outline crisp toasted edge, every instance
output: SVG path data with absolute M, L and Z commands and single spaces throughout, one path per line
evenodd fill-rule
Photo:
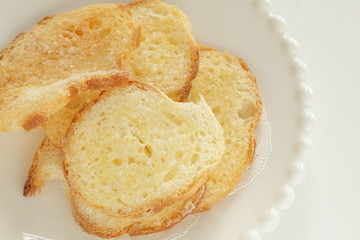
M 33 161 L 28 173 L 28 176 L 23 189 L 23 194 L 25 197 L 29 197 L 33 196 L 39 192 L 44 185 L 44 183 L 46 179 L 43 173 L 42 172 L 43 168 L 46 163 L 39 157 L 39 153 L 40 149 L 44 148 L 47 143 L 46 138 L 45 138 L 40 145 L 33 159 Z
M 156 226 L 144 228 L 136 228 L 137 221 L 141 221 L 143 219 L 134 219 L 134 222 L 127 226 L 121 229 L 111 229 L 107 227 L 102 227 L 94 223 L 89 216 L 86 216 L 82 214 L 77 203 L 76 202 L 75 197 L 79 197 L 75 193 L 71 192 L 70 188 L 66 185 L 65 191 L 75 220 L 85 232 L 104 238 L 110 238 L 119 237 L 125 234 L 134 235 L 141 235 L 154 233 L 164 231 L 172 227 L 180 222 L 187 216 L 190 214 L 192 209 L 182 209 L 178 212 L 173 214 L 168 220 L 162 222 L 161 226 Z M 206 184 L 204 184 L 193 194 L 185 204 L 189 203 L 192 204 L 192 208 L 196 208 L 201 201 L 206 191 Z M 118 218 L 121 219 L 121 217 Z
M 46 136 L 39 146 L 34 156 L 32 164 L 28 172 L 28 176 L 25 182 L 23 190 L 23 195 L 26 197 L 31 197 L 39 193 L 44 184 L 47 179 L 53 178 L 56 176 L 52 176 L 50 172 L 49 174 L 46 169 L 47 164 L 49 163 L 47 159 L 41 156 L 44 152 L 46 148 L 55 147 L 47 136 Z M 59 162 L 55 162 L 59 165 L 59 169 L 64 168 L 60 162 L 64 160 L 59 158 Z M 60 179 L 63 180 L 63 178 Z
M 131 235 L 141 235 L 154 233 L 164 231 L 169 229 L 179 223 L 195 210 L 200 203 L 204 196 L 206 191 L 207 186 L 206 183 L 200 187 L 189 200 L 185 204 L 185 206 L 189 203 L 193 204 L 192 205 L 190 209 L 184 208 L 177 214 L 172 215 L 172 217 L 163 223 L 162 226 L 152 227 L 137 229 L 135 224 L 132 224 L 129 228 L 127 232 Z
M 192 86 L 192 82 L 196 77 L 197 75 L 200 62 L 200 50 L 199 46 L 194 38 L 190 33 L 192 39 L 193 45 L 191 46 L 192 50 L 191 59 L 190 57 L 191 66 L 186 78 L 185 84 L 184 85 L 179 91 L 179 96 L 175 99 L 173 100 L 180 102 L 185 102 L 188 97 Z M 165 4 L 169 4 L 161 0 L 136 0 L 127 4 L 127 7 L 131 7 L 140 5 L 144 5 L 150 3 Z
M 94 208 L 103 210 L 106 213 L 115 217 L 123 217 L 138 218 L 143 217 L 150 214 L 154 214 L 160 211 L 164 208 L 171 205 L 180 199 L 185 199 L 195 193 L 197 189 L 193 186 L 201 185 L 206 182 L 208 176 L 205 171 L 204 174 L 194 178 L 193 182 L 189 185 L 188 189 L 184 189 L 183 191 L 177 193 L 166 199 L 154 200 L 150 207 L 146 209 L 141 208 L 135 209 L 133 213 L 127 213 L 129 214 L 122 213 L 114 214 L 114 212 L 103 208 L 102 206 L 90 205 Z M 98 98 L 91 102 L 83 106 L 72 121 L 70 125 L 64 138 L 64 150 L 66 146 L 72 143 L 67 139 L 72 135 L 74 130 L 74 126 L 77 122 L 82 121 L 84 113 L 92 108 L 97 102 L 101 100 L 111 92 L 105 90 Z M 169 98 L 165 94 L 155 87 L 146 83 L 137 81 L 129 81 L 124 84 L 120 87 L 125 87 L 129 86 L 134 85 L 138 88 L 146 91 L 149 90 L 153 91 L 166 98 Z M 64 165 L 64 173 L 65 179 L 71 190 L 72 191 L 77 193 L 83 200 L 89 202 L 82 195 L 82 194 L 71 187 L 71 179 L 70 181 L 67 168 L 68 164 L 65 158 Z

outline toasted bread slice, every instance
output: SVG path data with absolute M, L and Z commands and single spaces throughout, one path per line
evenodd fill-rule
M 106 92 L 96 101 L 86 106 L 77 116 L 67 132 L 64 148 L 66 159 L 64 164 L 67 181 L 72 191 L 78 194 L 93 207 L 101 209 L 113 216 L 132 217 L 141 217 L 153 214 L 181 199 L 185 199 L 194 194 L 197 189 L 207 180 L 209 171 L 217 165 L 222 155 L 224 147 L 223 130 L 211 110 L 202 99 L 198 104 L 174 102 L 156 88 L 140 82 L 130 82 L 128 85 Z
M 12 41 L 8 47 L 0 52 L 0 131 L 13 131 L 21 129 L 30 130 L 48 120 L 49 116 L 63 107 L 78 94 L 88 89 L 110 89 L 123 83 L 129 75 L 125 70 L 126 59 L 132 50 L 138 46 L 139 38 L 139 31 L 132 21 L 131 14 L 125 6 L 112 4 L 97 4 L 78 9 L 67 13 L 45 18 L 41 21 L 29 32 L 20 34 Z
M 214 172 L 210 175 L 208 183 L 208 189 L 203 199 L 196 212 L 206 211 L 219 200 L 233 189 L 239 181 L 244 168 L 252 162 L 255 145 L 255 138 L 251 133 L 258 124 L 262 110 L 262 103 L 259 95 L 255 77 L 243 61 L 232 56 L 226 53 L 221 53 L 209 48 L 203 47 L 200 53 L 200 63 L 198 75 L 193 82 L 193 86 L 188 101 L 197 102 L 202 94 L 216 116 L 224 130 L 225 146 L 225 151 L 221 161 Z
M 191 86 L 191 81 L 196 77 L 199 61 L 199 49 L 191 33 L 192 29 L 191 24 L 187 16 L 177 7 L 166 3 L 160 0 L 140 0 L 129 3 L 128 6 L 133 16 L 135 23 L 141 26 L 141 38 L 140 47 L 131 54 L 129 61 L 129 67 L 131 70 L 131 77 L 137 80 L 152 84 L 160 89 L 171 98 L 176 101 L 182 101 L 186 99 L 189 93 Z
M 177 201 L 172 205 L 165 208 L 160 212 L 151 216 L 140 218 L 129 218 L 115 217 L 105 214 L 101 211 L 92 207 L 85 201 L 70 191 L 65 181 L 63 171 L 63 163 L 65 156 L 63 150 L 54 146 L 48 138 L 45 138 L 37 151 L 33 160 L 32 166 L 29 171 L 29 175 L 24 187 L 24 196 L 29 197 L 34 195 L 40 191 L 46 180 L 53 179 L 59 180 L 64 184 L 66 193 L 75 219 L 80 226 L 88 233 L 96 235 L 105 238 L 116 237 L 126 233 L 133 235 L 145 234 L 157 232 L 165 230 L 178 223 L 194 210 L 204 195 L 206 188 L 205 184 L 192 196 L 189 199 Z
M 85 104 L 89 103 L 95 100 L 100 96 L 101 92 L 100 90 L 89 90 L 82 93 L 77 96 L 70 102 L 64 107 L 57 112 L 51 115 L 48 121 L 43 124 L 42 126 L 48 137 L 55 146 L 60 148 L 63 147 L 63 139 L 66 134 L 66 132 L 75 116 Z

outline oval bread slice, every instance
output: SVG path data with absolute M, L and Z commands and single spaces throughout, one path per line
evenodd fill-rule
M 139 32 L 132 20 L 131 15 L 125 6 L 113 4 L 97 4 L 78 9 L 67 13 L 44 18 L 29 32 L 20 34 L 10 43 L 8 47 L 0 52 L 0 131 L 15 131 L 21 129 L 30 130 L 47 121 L 50 115 L 56 112 L 63 107 L 78 94 L 88 89 L 110 89 L 123 83 L 128 78 L 128 73 L 124 71 L 127 57 L 134 48 L 138 46 Z
M 143 83 L 132 82 L 127 85 L 105 93 L 95 102 L 87 106 L 79 113 L 67 132 L 64 149 L 66 157 L 64 165 L 67 181 L 72 191 L 74 191 L 93 207 L 99 208 L 114 216 L 131 217 L 141 217 L 153 214 L 181 199 L 185 199 L 194 194 L 197 189 L 207 181 L 209 171 L 217 165 L 222 155 L 224 147 L 223 131 L 211 110 L 202 99 L 198 104 L 190 103 L 178 103 L 173 101 L 157 89 Z
M 129 58 L 129 67 L 131 70 L 131 77 L 137 80 L 152 84 L 160 89 L 171 98 L 176 101 L 182 101 L 186 99 L 189 93 L 191 86 L 191 81 L 196 77 L 199 61 L 199 48 L 191 33 L 192 29 L 191 24 L 187 16 L 177 7 L 160 0 L 139 0 L 130 3 L 127 5 L 133 16 L 135 23 L 141 26 L 141 39 L 139 48 L 132 52 Z
M 206 47 L 202 47 L 200 54 L 200 63 L 198 75 L 193 82 L 193 86 L 190 93 L 188 101 L 197 102 L 202 95 L 213 111 L 224 130 L 225 146 L 225 152 L 220 162 L 215 171 L 211 174 L 207 183 L 207 191 L 201 203 L 195 212 L 201 212 L 209 209 L 218 201 L 232 190 L 237 185 L 245 167 L 252 163 L 255 146 L 255 138 L 252 133 L 259 121 L 262 110 L 262 103 L 259 95 L 255 77 L 243 61 L 226 53 L 222 53 Z
M 178 223 L 194 210 L 201 200 L 205 192 L 206 188 L 205 184 L 193 195 L 189 199 L 179 200 L 172 205 L 165 208 L 160 212 L 151 216 L 140 218 L 131 218 L 114 217 L 103 213 L 103 211 L 93 208 L 85 201 L 80 198 L 75 194 L 71 192 L 66 183 L 63 171 L 63 163 L 65 156 L 63 150 L 54 146 L 47 136 L 39 147 L 34 157 L 32 165 L 29 171 L 28 177 L 24 187 L 24 196 L 29 197 L 34 195 L 40 191 L 46 180 L 56 179 L 62 182 L 75 219 L 80 226 L 89 234 L 94 234 L 100 237 L 107 238 L 111 238 L 119 236 L 126 233 L 133 235 L 145 234 L 157 232 L 165 230 Z

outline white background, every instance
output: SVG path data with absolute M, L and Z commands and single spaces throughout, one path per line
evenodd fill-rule
M 311 136 L 314 143 L 311 159 L 306 163 L 308 170 L 308 175 L 305 181 L 296 188 L 296 199 L 294 205 L 289 209 L 281 213 L 280 224 L 276 230 L 263 236 L 263 240 L 304 240 L 323 239 L 332 240 L 345 239 L 349 240 L 360 239 L 360 66 L 360 1 L 306 0 L 272 0 L 272 11 L 285 19 L 287 23 L 287 31 L 290 36 L 297 40 L 300 46 L 299 51 L 299 56 L 309 67 L 308 83 L 313 89 L 315 93 L 312 109 L 317 117 Z

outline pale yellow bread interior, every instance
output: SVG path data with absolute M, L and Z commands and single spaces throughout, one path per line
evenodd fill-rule
M 200 63 L 198 75 L 194 81 L 188 100 L 194 102 L 199 100 L 202 95 L 211 108 L 224 130 L 225 146 L 225 152 L 219 164 L 213 173 L 211 174 L 207 183 L 207 191 L 202 201 L 195 212 L 201 212 L 209 209 L 218 201 L 232 190 L 236 186 L 240 179 L 243 171 L 252 161 L 256 143 L 255 138 L 252 132 L 258 124 L 262 110 L 262 103 L 259 95 L 256 81 L 254 76 L 243 61 L 226 53 L 219 52 L 209 48 L 202 47 L 200 54 Z
M 138 46 L 139 38 L 139 28 L 134 24 L 130 13 L 125 6 L 113 4 L 95 4 L 63 14 L 46 17 L 36 25 L 29 32 L 20 34 L 10 43 L 8 47 L 0 52 L 0 131 L 14 131 L 22 129 L 30 130 L 40 125 L 48 120 L 49 116 L 59 110 L 78 94 L 88 89 L 110 89 L 123 83 L 128 78 L 128 74 L 125 70 L 126 60 L 131 51 Z
M 177 7 L 160 0 L 138 0 L 127 5 L 132 14 L 135 23 L 141 26 L 141 39 L 139 48 L 132 52 L 129 59 L 129 66 L 132 78 L 141 81 L 154 85 L 160 89 L 171 98 L 177 101 L 182 101 L 186 99 L 191 87 L 191 81 L 196 77 L 199 61 L 199 48 L 191 33 L 192 29 L 191 24 L 187 16 Z
M 101 209 L 112 216 L 139 217 L 153 214 L 181 199 L 187 199 L 206 181 L 210 172 L 218 163 L 222 155 L 224 147 L 223 130 L 211 110 L 202 99 L 197 104 L 174 102 L 157 89 L 143 83 L 132 82 L 127 85 L 105 93 L 95 102 L 88 105 L 79 113 L 67 132 L 64 149 L 66 157 L 65 164 L 66 178 L 71 190 L 75 192 L 92 206 Z

